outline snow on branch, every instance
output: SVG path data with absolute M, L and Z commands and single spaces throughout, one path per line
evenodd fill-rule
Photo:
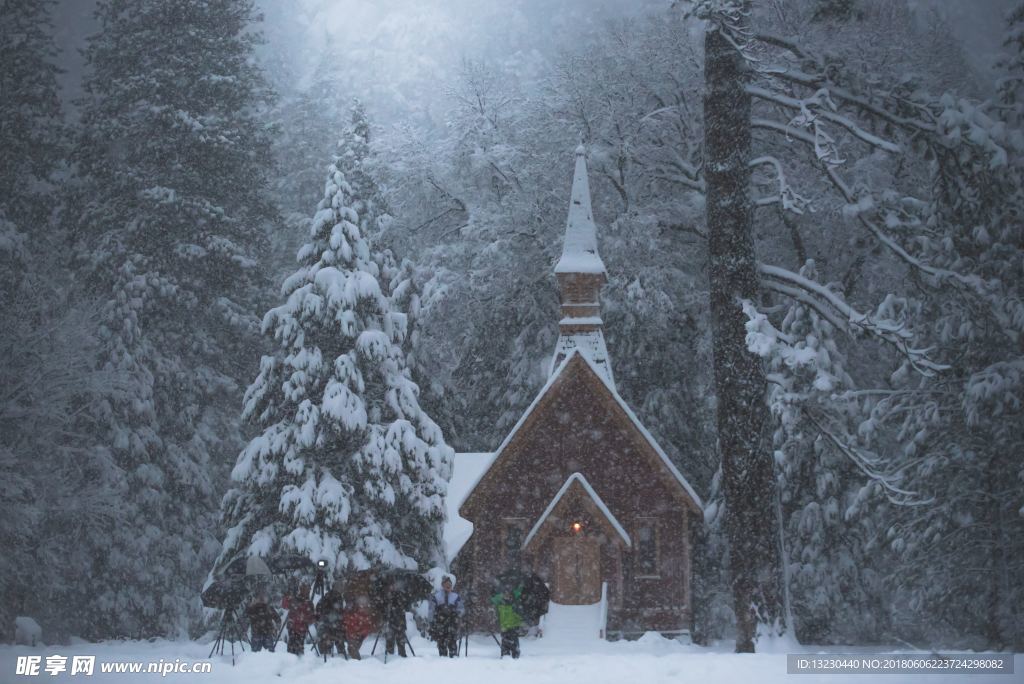
M 979 276 L 965 275 L 955 271 L 933 266 L 913 256 L 891 237 L 885 231 L 877 222 L 868 217 L 867 212 L 859 211 L 855 213 L 857 220 L 883 244 L 908 265 L 941 281 L 951 281 L 987 298 L 990 290 Z M 858 198 L 850 187 L 834 169 L 826 166 L 824 170 L 829 180 L 849 204 L 860 206 L 863 198 Z
M 833 97 L 887 122 L 910 131 L 934 132 L 936 128 L 934 113 L 921 103 L 909 101 L 905 98 L 898 98 L 899 105 L 915 108 L 932 121 L 918 119 L 901 116 L 845 88 L 837 86 L 826 76 L 823 61 L 791 40 L 779 36 L 761 33 L 751 35 L 751 40 L 767 46 L 780 48 L 786 50 L 803 62 L 804 66 L 818 72 L 812 74 L 787 66 L 762 66 L 757 70 L 762 74 L 808 88 L 819 89 L 825 87 Z M 897 98 L 890 93 L 881 93 L 884 99 L 892 100 Z
M 765 277 L 764 284 L 774 291 L 794 298 L 811 307 L 839 329 L 864 332 L 894 347 L 922 375 L 930 377 L 949 368 L 928 358 L 929 349 L 919 349 L 911 346 L 914 336 L 904 323 L 886 315 L 893 307 L 893 298 L 888 296 L 874 316 L 857 311 L 829 288 L 793 272 L 774 266 L 759 263 L 758 268 L 760 274 Z
M 820 433 L 841 453 L 851 460 L 868 479 L 877 484 L 890 503 L 901 506 L 914 506 L 927 505 L 934 502 L 934 497 L 922 499 L 918 493 L 901 488 L 897 485 L 901 480 L 900 469 L 888 473 L 882 471 L 882 462 L 876 455 L 855 445 L 851 439 L 845 439 L 828 428 L 820 415 L 816 415 L 816 411 L 805 409 L 804 414 Z
M 708 31 L 716 31 L 745 59 L 752 62 L 759 61 L 750 54 L 750 42 L 753 37 L 749 20 L 751 12 L 748 0 L 696 0 L 687 12 L 687 16 L 694 16 L 708 23 Z
M 912 255 L 891 236 L 887 232 L 880 223 L 872 218 L 870 209 L 876 206 L 872 199 L 857 195 L 838 173 L 834 164 L 819 158 L 826 177 L 847 203 L 846 215 L 854 217 L 884 246 L 894 253 L 898 258 L 909 266 L 940 282 L 949 282 L 988 301 L 997 320 L 1002 320 L 1006 316 L 998 309 L 998 302 L 993 302 L 991 289 L 982 278 L 974 275 L 966 275 L 950 269 L 934 266 Z M 818 153 L 818 140 L 810 133 L 769 119 L 754 118 L 751 125 L 755 128 L 779 132 L 790 138 L 814 147 Z
M 851 119 L 836 112 L 836 106 L 831 97 L 831 90 L 826 87 L 819 88 L 810 97 L 799 99 L 780 94 L 758 86 L 746 86 L 745 91 L 752 96 L 800 112 L 791 123 L 801 127 L 813 127 L 817 138 L 817 122 L 820 117 L 845 129 L 863 142 L 871 146 L 897 155 L 903 151 L 900 145 L 891 141 L 881 138 L 863 129 Z M 823 157 L 819 151 L 819 158 Z
M 780 203 L 783 209 L 798 214 L 803 214 L 805 209 L 811 205 L 809 200 L 795 192 L 788 182 L 781 163 L 778 159 L 772 156 L 761 156 L 749 162 L 749 167 L 754 168 L 764 165 L 772 166 L 777 174 L 775 180 L 778 185 L 778 195 L 755 200 L 758 206 Z

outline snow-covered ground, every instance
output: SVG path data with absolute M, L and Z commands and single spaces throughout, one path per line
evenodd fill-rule
M 326 663 L 311 654 L 298 658 L 281 651 L 274 653 L 243 653 L 233 668 L 230 657 L 214 657 L 210 674 L 173 673 L 163 677 L 159 674 L 100 673 L 101 664 L 119 661 L 181 663 L 204 662 L 211 646 L 193 642 L 112 642 L 51 647 L 0 646 L 0 684 L 17 684 L 36 681 L 57 682 L 212 682 L 228 684 L 254 684 L 286 681 L 310 684 L 362 683 L 369 684 L 568 684 L 572 683 L 665 684 L 763 683 L 788 681 L 803 684 L 815 682 L 866 684 L 876 678 L 871 675 L 786 675 L 786 647 L 775 652 L 741 656 L 731 653 L 731 642 L 708 648 L 689 646 L 651 634 L 634 643 L 593 641 L 574 645 L 535 639 L 523 639 L 521 660 L 499 659 L 497 646 L 488 635 L 471 639 L 469 657 L 451 660 L 439 658 L 432 644 L 416 635 L 410 638 L 418 657 L 405 659 L 390 658 L 386 665 L 379 656 L 368 658 L 372 637 L 364 646 L 365 659 L 357 662 L 335 658 Z M 43 670 L 48 655 L 71 656 L 96 655 L 95 673 L 90 676 L 65 672 L 52 677 Z M 974 682 L 972 675 L 927 675 L 885 675 L 886 684 L 909 682 Z M 42 665 L 37 676 L 16 676 L 17 656 L 42 656 Z M 1024 656 L 1017 655 L 1013 674 L 981 678 L 987 683 L 1022 682 Z M 826 652 L 812 647 L 798 647 L 800 652 Z

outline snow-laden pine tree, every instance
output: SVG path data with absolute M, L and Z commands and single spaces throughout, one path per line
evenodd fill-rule
M 390 221 L 386 202 L 380 190 L 372 171 L 371 128 L 364 106 L 357 98 L 352 103 L 349 113 L 349 121 L 344 130 L 339 143 L 336 165 L 348 182 L 353 200 L 353 207 L 360 219 L 360 229 L 364 237 L 376 244 L 377 238 Z
M 709 281 L 718 429 L 725 511 L 725 528 L 730 547 L 730 565 L 737 627 L 736 652 L 753 652 L 760 630 L 784 630 L 783 587 L 778 532 L 774 464 L 763 438 L 770 418 L 765 403 L 766 383 L 759 359 L 747 350 L 744 314 L 738 302 L 757 298 L 759 286 L 752 230 L 752 208 L 748 199 L 751 180 L 751 97 L 746 89 L 751 79 L 750 67 L 740 48 L 750 31 L 750 0 L 727 0 L 705 3 L 709 22 L 705 37 L 705 84 L 704 112 L 705 134 L 706 216 L 709 251 Z
M 380 270 L 360 227 L 364 223 L 354 206 L 366 207 L 340 169 L 342 157 L 329 167 L 324 196 L 313 218 L 309 242 L 298 251 L 299 268 L 282 286 L 286 302 L 266 313 L 262 330 L 275 341 L 276 353 L 262 358 L 260 373 L 246 393 L 243 417 L 262 428 L 240 454 L 232 475 L 235 485 L 223 501 L 228 529 L 218 566 L 241 554 L 266 555 L 288 550 L 326 561 L 336 571 L 373 567 L 426 568 L 443 562 L 440 535 L 452 456 L 439 428 L 419 406 L 419 389 L 411 379 L 402 345 L 408 333 L 408 317 L 393 308 L 382 284 Z
M 0 5 L 0 200 L 0 390 L 0 548 L 0 624 L 11 624 L 15 615 L 34 615 L 49 636 L 59 639 L 82 631 L 83 615 L 67 609 L 82 592 L 81 569 L 93 563 L 83 538 L 103 534 L 117 514 L 116 498 L 107 486 L 116 476 L 109 461 L 82 434 L 94 434 L 95 426 L 82 419 L 81 409 L 111 389 L 113 375 L 94 368 L 96 347 L 95 302 L 74 290 L 72 269 L 66 253 L 70 230 L 61 217 L 66 195 L 60 191 L 59 172 L 65 168 L 65 128 L 59 105 L 52 28 L 49 19 L 50 2 L 11 0 Z
M 345 136 L 339 136 L 339 131 L 345 128 L 350 118 L 345 93 L 352 91 L 344 83 L 339 65 L 344 63 L 343 59 L 330 52 L 319 59 L 306 87 L 294 92 L 284 90 L 273 111 L 273 116 L 278 122 L 278 132 L 273 143 L 275 170 L 270 186 L 273 199 L 284 220 L 270 229 L 271 266 L 276 286 L 293 271 L 295 251 L 306 241 L 309 230 L 309 208 L 317 203 L 322 196 L 323 168 L 310 160 L 320 159 L 325 149 L 333 149 Z
M 88 409 L 102 428 L 94 447 L 117 463 L 120 475 L 108 486 L 119 495 L 124 519 L 101 536 L 81 540 L 94 548 L 90 586 L 81 593 L 93 636 L 182 635 L 199 617 L 197 588 L 216 552 L 217 483 L 228 468 L 229 456 L 240 444 L 233 404 L 256 338 L 255 299 L 261 277 L 258 265 L 264 239 L 263 224 L 270 215 L 264 192 L 270 161 L 268 132 L 260 113 L 269 95 L 252 55 L 260 36 L 253 31 L 254 7 L 250 0 L 106 0 L 97 6 L 100 32 L 89 40 L 78 159 L 82 179 L 78 199 L 77 251 L 85 289 L 103 299 L 100 366 L 128 379 Z
M 879 621 L 885 613 L 882 574 L 876 567 L 864 566 L 867 531 L 857 521 L 856 494 L 864 482 L 864 470 L 877 469 L 881 458 L 858 445 L 856 434 L 862 413 L 845 356 L 832 323 L 807 304 L 798 300 L 789 303 L 777 325 L 753 307 L 748 305 L 747 346 L 764 359 L 769 386 L 767 399 L 774 420 L 773 443 L 778 474 L 782 531 L 781 544 L 786 555 L 784 569 L 795 632 L 802 643 L 843 643 L 873 638 Z M 814 261 L 809 259 L 798 275 L 813 281 L 819 278 Z M 838 291 L 838 284 L 829 284 L 830 290 Z
M 56 70 L 47 3 L 30 0 L 13 0 L 0 4 L 0 153 L 0 321 L 0 353 L 4 359 L 0 372 L 0 470 L 5 474 L 0 482 L 0 545 L 6 550 L 0 557 L 0 624 L 11 624 L 15 615 L 35 609 L 32 599 L 36 561 L 33 550 L 41 525 L 42 507 L 37 505 L 46 486 L 36 449 L 40 444 L 37 419 L 45 409 L 36 390 L 39 386 L 37 349 L 25 349 L 40 342 L 34 333 L 41 325 L 50 288 L 39 291 L 27 282 L 37 255 L 46 251 L 50 213 L 56 208 L 47 195 L 52 189 L 51 177 L 60 160 L 62 124 L 57 93 Z
M 948 94 L 930 101 L 935 123 L 929 140 L 931 201 L 904 213 L 890 197 L 881 208 L 888 226 L 917 233 L 907 249 L 926 289 L 920 294 L 922 317 L 929 322 L 928 341 L 938 349 L 949 370 L 920 382 L 901 367 L 892 377 L 894 392 L 874 405 L 870 428 L 887 421 L 898 429 L 903 467 L 911 486 L 934 497 L 933 505 L 910 511 L 891 510 L 885 534 L 900 558 L 898 577 L 914 589 L 908 593 L 908 609 L 936 616 L 947 631 L 941 638 L 963 635 L 981 637 L 974 643 L 997 648 L 1020 648 L 1024 641 L 1024 590 L 1016 579 L 1024 573 L 1024 441 L 1024 292 L 1021 285 L 1024 266 L 1024 133 L 1019 86 L 1024 79 L 1024 7 L 1010 13 L 1006 56 L 1001 61 L 998 103 L 976 102 Z

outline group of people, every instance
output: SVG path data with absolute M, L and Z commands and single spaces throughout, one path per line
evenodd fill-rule
M 345 596 L 337 584 L 331 587 L 315 606 L 311 600 L 309 584 L 304 582 L 284 597 L 280 606 L 286 610 L 287 648 L 289 653 L 303 655 L 310 628 L 316 624 L 317 644 L 320 654 L 327 655 L 334 651 L 356 660 L 360 659 L 360 649 L 366 637 L 375 632 L 384 636 L 385 653 L 407 657 L 406 611 L 409 607 L 400 590 L 389 584 L 375 607 L 367 594 Z M 441 587 L 430 595 L 428 605 L 430 625 L 429 636 L 436 642 L 440 656 L 453 658 L 459 655 L 465 605 L 459 593 L 454 591 L 452 578 L 444 576 Z M 265 648 L 273 652 L 281 632 L 277 611 L 272 608 L 265 591 L 259 591 L 245 609 L 245 614 L 250 626 L 252 651 L 257 652 Z M 490 598 L 495 607 L 501 632 L 501 653 L 518 659 L 520 652 L 518 633 L 524 622 L 517 607 L 522 586 L 501 591 Z
M 446 576 L 442 582 L 442 588 L 432 594 L 430 602 L 431 636 L 437 644 L 439 653 L 443 657 L 456 657 L 459 653 L 459 627 L 465 608 L 460 595 L 453 590 L 451 579 Z M 525 624 L 520 607 L 524 586 L 518 585 L 514 587 L 507 587 L 494 594 L 490 600 L 496 611 L 501 635 L 500 648 L 502 657 L 508 655 L 515 659 L 520 657 L 519 633 Z
M 333 651 L 360 660 L 360 649 L 365 638 L 377 629 L 377 623 L 371 610 L 368 596 L 360 596 L 347 603 L 337 584 L 327 591 L 315 606 L 310 597 L 310 585 L 302 582 L 296 590 L 284 596 L 281 605 L 286 611 L 287 651 L 300 656 L 305 652 L 305 642 L 312 626 L 316 624 L 317 644 L 320 654 L 329 654 Z M 265 648 L 273 653 L 280 634 L 280 624 L 277 613 L 270 605 L 265 590 L 257 593 L 247 607 L 245 613 L 250 626 L 250 642 L 254 653 Z M 388 652 L 393 653 L 393 645 L 388 642 Z M 405 654 L 403 645 L 400 649 L 403 658 Z M 404 623 L 401 631 L 404 637 Z

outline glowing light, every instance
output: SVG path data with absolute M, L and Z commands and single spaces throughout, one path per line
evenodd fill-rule
M 582 524 L 579 522 L 574 522 L 571 526 L 573 533 L 579 533 L 582 529 Z

